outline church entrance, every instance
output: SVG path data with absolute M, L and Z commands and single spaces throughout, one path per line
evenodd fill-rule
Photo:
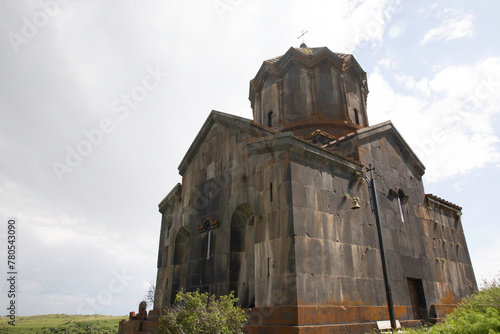
M 422 281 L 423 280 L 419 279 L 407 278 L 409 289 L 414 320 L 426 319 L 428 318 L 427 309 Z

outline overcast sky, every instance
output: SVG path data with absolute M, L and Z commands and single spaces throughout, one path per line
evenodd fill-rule
M 6 274 L 7 220 L 16 218 L 18 240 L 17 269 L 19 273 L 18 315 L 65 313 L 124 315 L 135 309 L 147 290 L 148 280 L 155 280 L 158 241 L 161 217 L 157 205 L 180 179 L 177 166 L 212 109 L 252 118 L 248 96 L 249 84 L 264 60 L 284 54 L 291 46 L 299 47 L 301 30 L 308 31 L 304 38 L 309 47 L 326 46 L 334 52 L 353 53 L 369 77 L 368 114 L 371 125 L 390 119 L 426 165 L 425 190 L 463 207 L 462 220 L 477 280 L 490 279 L 500 271 L 498 208 L 500 153 L 500 84 L 499 1 L 409 1 L 377 0 L 357 1 L 190 0 L 186 1 L 92 0 L 1 0 L 0 13 L 0 265 Z M 0 304 L 4 311 L 7 304 L 7 282 L 2 278 Z

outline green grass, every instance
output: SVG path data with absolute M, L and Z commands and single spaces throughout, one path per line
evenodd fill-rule
M 128 318 L 128 316 L 77 315 L 76 315 L 57 314 L 59 315 L 44 315 L 21 317 L 16 317 L 15 326 L 7 324 L 11 320 L 7 317 L 0 317 L 0 334 L 12 334 L 16 333 L 21 334 L 30 334 L 35 333 L 40 334 L 57 333 L 66 334 L 89 333 L 118 333 L 118 325 L 120 320 Z

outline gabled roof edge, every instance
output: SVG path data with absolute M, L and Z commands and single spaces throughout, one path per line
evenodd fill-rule
M 429 194 L 425 194 L 425 196 L 426 200 L 440 206 L 442 208 L 447 209 L 454 212 L 461 212 L 462 208 L 462 207 L 459 206 L 446 200 L 432 194 L 428 193 Z
M 214 110 L 212 110 L 195 138 L 187 151 L 178 167 L 180 175 L 183 175 L 188 165 L 197 151 L 201 142 L 202 142 L 209 132 L 213 124 L 218 123 L 224 124 L 229 126 L 231 125 L 244 131 L 250 127 L 272 134 L 279 132 L 279 131 L 266 127 L 249 119 L 229 114 Z
M 417 166 L 420 169 L 422 176 L 425 172 L 425 166 L 408 144 L 403 137 L 390 120 L 371 126 L 357 130 L 357 136 L 359 140 L 363 140 L 368 138 L 374 134 L 374 132 L 379 133 L 381 132 L 392 131 L 397 139 L 400 141 L 405 149 L 410 155 L 414 159 Z
M 166 209 L 168 204 L 172 202 L 175 198 L 176 197 L 180 196 L 181 191 L 181 187 L 182 187 L 180 183 L 177 183 L 176 185 L 165 197 L 158 205 L 159 209 L 159 212 L 163 214 L 164 213 Z
M 183 172 L 182 171 L 184 166 L 191 160 L 192 154 L 196 147 L 197 143 L 203 139 L 208 133 L 213 123 L 213 116 L 216 111 L 214 110 L 213 109 L 205 121 L 200 130 L 191 144 L 178 167 L 179 172 L 182 176 Z

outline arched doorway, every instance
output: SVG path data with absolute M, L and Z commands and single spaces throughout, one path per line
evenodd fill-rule
M 174 258 L 173 257 L 172 270 L 173 273 L 172 278 L 172 285 L 170 295 L 170 304 L 173 304 L 177 292 L 185 288 L 186 288 L 185 283 L 187 275 L 188 265 L 189 241 L 190 233 L 183 226 L 178 232 L 175 239 Z
M 239 300 L 239 305 L 243 307 L 254 307 L 255 301 L 255 262 L 254 245 L 255 241 L 254 232 L 254 211 L 250 205 L 246 204 L 242 204 L 237 207 L 233 214 L 231 219 L 230 242 L 230 291 L 234 291 Z

